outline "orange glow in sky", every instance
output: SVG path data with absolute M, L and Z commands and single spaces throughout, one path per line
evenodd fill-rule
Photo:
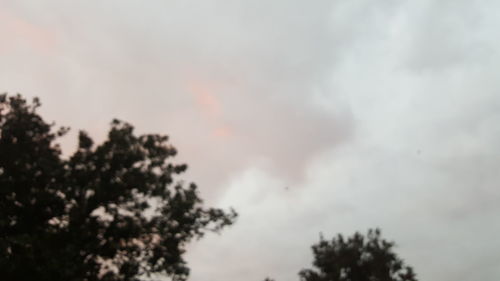
M 46 54 L 51 52 L 54 50 L 56 43 L 56 37 L 54 33 L 47 29 L 38 26 L 20 17 L 5 10 L 0 10 L 0 31 L 5 35 L 6 39 L 0 48 L 5 51 L 9 51 L 17 47 L 16 44 L 21 44 L 34 50 Z
M 188 85 L 188 89 L 190 93 L 194 96 L 195 102 L 198 108 L 200 108 L 204 115 L 209 118 L 213 126 L 212 133 L 215 137 L 220 138 L 226 138 L 232 135 L 232 131 L 230 127 L 224 124 L 224 122 L 222 119 L 222 107 L 221 103 L 219 99 L 215 93 L 217 88 L 213 83 L 197 81 L 191 81 Z

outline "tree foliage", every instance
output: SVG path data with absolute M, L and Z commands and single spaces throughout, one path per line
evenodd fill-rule
M 84 132 L 80 132 L 78 148 L 71 156 L 64 158 L 56 141 L 68 131 L 64 128 L 54 131 L 54 126 L 45 122 L 37 112 L 40 103 L 36 98 L 31 104 L 20 96 L 0 95 L 0 272 L 3 280 L 18 281 L 34 280 L 45 281 L 123 281 L 136 280 L 153 273 L 167 274 L 175 280 L 186 280 L 189 270 L 183 256 L 186 243 L 194 238 L 198 238 L 208 231 L 218 231 L 234 222 L 236 212 L 204 207 L 195 184 L 185 184 L 174 177 L 186 170 L 187 165 L 171 163 L 170 158 L 176 155 L 176 149 L 168 143 L 167 136 L 151 134 L 136 136 L 131 125 L 117 120 L 113 121 L 107 138 L 101 145 L 94 145 L 93 140 Z
M 381 238 L 380 230 L 369 230 L 366 237 L 358 233 L 346 239 L 340 234 L 329 241 L 325 240 L 321 238 L 319 243 L 312 246 L 314 257 L 313 265 L 315 269 L 304 269 L 299 274 L 302 281 L 415 281 L 417 280 L 412 268 L 404 265 L 403 261 L 393 252 L 394 243 L 385 240 Z

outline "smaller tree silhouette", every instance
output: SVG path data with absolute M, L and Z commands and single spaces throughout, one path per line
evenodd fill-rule
M 381 233 L 379 229 L 374 230 L 370 229 L 365 237 L 361 234 L 357 232 L 352 236 L 346 239 L 340 234 L 329 241 L 324 240 L 322 236 L 319 243 L 312 246 L 314 257 L 313 265 L 316 269 L 303 269 L 299 274 L 301 281 L 417 281 L 416 276 L 411 267 L 404 265 L 403 261 L 393 252 L 394 243 L 385 240 L 381 238 Z

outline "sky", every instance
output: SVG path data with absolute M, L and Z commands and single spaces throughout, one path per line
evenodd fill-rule
M 176 161 L 188 163 L 190 169 L 182 178 L 197 183 L 208 206 L 234 207 L 240 215 L 235 226 L 190 244 L 187 255 L 193 281 L 263 280 L 267 275 L 279 281 L 298 280 L 297 272 L 312 264 L 311 245 L 319 240 L 320 233 L 326 237 L 381 227 L 383 237 L 397 242 L 396 252 L 414 269 L 422 281 L 496 281 L 500 275 L 500 204 L 500 148 L 500 82 L 497 71 L 500 62 L 499 1 L 314 0 L 310 1 L 284 0 L 184 0 L 56 1 L 0 0 L 0 92 L 21 93 L 28 98 L 40 96 L 44 119 L 73 129 L 62 142 L 65 154 L 75 149 L 78 129 L 86 130 L 98 141 L 103 141 L 113 117 L 132 123 L 138 133 L 167 133 L 179 153 Z

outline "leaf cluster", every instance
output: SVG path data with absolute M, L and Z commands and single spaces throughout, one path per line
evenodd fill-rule
M 352 237 L 345 238 L 340 234 L 329 241 L 321 237 L 320 242 L 312 246 L 314 257 L 313 265 L 315 269 L 304 269 L 299 273 L 301 281 L 415 281 L 417 280 L 412 268 L 405 265 L 403 261 L 393 252 L 394 243 L 385 240 L 381 238 L 381 233 L 379 229 L 374 230 L 370 229 L 366 236 L 356 232 Z
M 234 222 L 236 215 L 235 210 L 225 211 L 220 209 L 204 207 L 195 184 L 185 184 L 175 178 L 187 169 L 187 165 L 171 163 L 171 159 L 178 151 L 168 143 L 168 136 L 151 134 L 137 136 L 129 123 L 113 120 L 107 139 L 97 146 L 86 132 L 80 132 L 77 150 L 68 158 L 62 157 L 60 148 L 55 141 L 67 132 L 67 128 L 54 129 L 54 125 L 46 123 L 36 112 L 41 103 L 36 99 L 29 103 L 19 95 L 9 96 L 0 94 L 0 271 L 6 280 L 122 281 L 137 280 L 142 276 L 158 273 L 169 275 L 175 280 L 185 280 L 190 272 L 183 257 L 186 243 L 195 238 L 201 237 L 208 231 L 218 231 Z

